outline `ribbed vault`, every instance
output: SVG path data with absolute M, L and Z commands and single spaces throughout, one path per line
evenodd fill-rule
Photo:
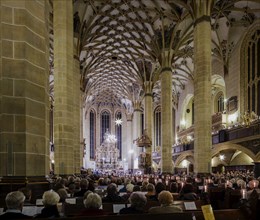
M 74 0 L 74 30 L 77 41 L 77 51 L 81 67 L 81 88 L 85 94 L 85 100 L 90 104 L 120 106 L 130 101 L 141 100 L 144 93 L 144 86 L 147 81 L 152 82 L 154 102 L 159 102 L 161 93 L 160 82 L 160 70 L 162 66 L 164 51 L 169 50 L 171 55 L 169 62 L 172 70 L 173 100 L 177 103 L 180 94 L 189 80 L 193 81 L 193 34 L 194 22 L 199 15 L 195 0 Z M 211 17 L 212 29 L 212 55 L 223 62 L 223 70 L 227 75 L 229 60 L 233 49 L 238 40 L 233 37 L 229 30 L 233 27 L 247 28 L 254 20 L 260 17 L 260 4 L 258 0 L 249 1 L 229 0 L 212 0 L 209 5 L 212 9 Z

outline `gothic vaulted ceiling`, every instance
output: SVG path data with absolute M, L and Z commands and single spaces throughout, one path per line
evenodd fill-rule
M 171 60 L 173 95 L 173 99 L 177 104 L 178 98 L 188 81 L 193 81 L 193 34 L 194 22 L 197 16 L 197 5 L 195 0 L 74 0 L 74 32 L 78 40 L 78 49 L 81 66 L 81 88 L 85 93 L 85 99 L 89 104 L 106 105 L 123 105 L 129 102 L 142 99 L 147 81 L 152 85 L 152 92 L 155 103 L 160 101 L 160 71 L 163 51 L 171 49 L 173 53 Z M 211 13 L 212 35 L 212 56 L 220 60 L 223 64 L 223 72 L 227 73 L 229 59 L 236 44 L 239 39 L 232 35 L 232 28 L 246 29 L 256 19 L 260 18 L 260 4 L 258 0 L 252 1 L 222 0 L 211 0 L 209 5 L 212 9 Z

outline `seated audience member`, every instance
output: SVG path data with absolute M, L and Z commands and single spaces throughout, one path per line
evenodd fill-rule
M 151 213 L 169 213 L 182 212 L 183 210 L 179 207 L 174 205 L 173 202 L 174 201 L 173 198 L 172 194 L 168 191 L 164 190 L 165 191 L 160 192 L 158 196 L 158 201 L 159 199 L 160 206 L 155 207 L 151 207 L 148 212 Z
M 67 189 L 62 188 L 57 191 L 57 192 L 60 197 L 60 201 L 58 201 L 62 203 L 65 202 L 66 198 L 68 198 L 68 194 L 66 190 Z
M 170 187 L 169 191 L 172 193 L 178 193 L 178 186 L 177 182 L 172 182 L 170 183 Z
M 188 183 L 184 185 L 180 193 L 180 200 L 189 200 L 194 201 L 198 199 L 198 197 L 196 193 L 194 191 L 193 185 Z
M 139 191 L 140 193 L 141 189 L 141 186 L 137 185 L 134 185 L 133 190 L 133 192 L 138 192 Z
M 42 198 L 43 198 L 43 201 L 44 207 L 41 212 L 41 213 L 34 216 L 36 218 L 53 218 L 60 217 L 60 216 L 57 205 L 60 199 L 60 196 L 55 191 L 51 190 L 47 191 L 45 191 Z
M 251 195 L 254 190 L 256 191 L 259 197 L 257 198 L 260 199 L 260 195 L 259 182 L 258 180 L 251 180 L 250 182 L 249 180 L 248 186 L 249 188 L 247 192 L 247 198 L 250 198 Z
M 145 195 L 148 201 L 150 200 L 155 201 L 157 201 L 158 200 L 155 192 L 155 188 L 153 184 L 151 183 L 150 182 L 147 186 L 147 193 Z
M 84 203 L 85 209 L 80 212 L 79 215 L 82 216 L 92 216 L 101 215 L 105 215 L 107 214 L 104 210 L 100 209 L 100 208 L 102 204 L 102 200 L 100 196 L 96 193 L 90 192 L 87 197 L 84 201 Z
M 147 192 L 147 185 L 149 184 L 146 178 L 142 183 L 141 190 L 143 192 Z
M 0 215 L 0 219 L 27 219 L 32 217 L 22 214 L 22 210 L 25 198 L 24 194 L 22 192 L 18 191 L 15 191 L 13 192 L 8 193 L 5 199 L 6 204 L 7 208 L 6 212 L 4 214 Z
M 112 183 L 108 185 L 107 190 L 107 194 L 102 200 L 102 202 L 122 202 L 123 200 L 123 198 L 118 195 L 117 185 L 114 183 Z
M 74 193 L 74 196 L 77 197 L 83 197 L 85 192 L 88 190 L 88 185 L 89 183 L 87 179 L 82 179 L 80 182 L 80 191 Z
M 122 199 L 125 201 L 127 201 L 132 193 L 135 186 L 136 185 L 131 184 L 133 183 L 128 183 L 130 184 L 127 184 L 126 189 L 126 191 L 127 189 L 126 194 L 122 195 Z
M 161 182 L 157 182 L 157 184 L 155 186 L 155 191 L 157 199 L 158 199 L 158 196 L 161 191 L 166 190 L 166 186 Z
M 123 187 L 119 190 L 120 194 L 122 192 L 127 192 L 126 186 L 131 183 L 131 179 L 127 178 L 126 178 L 124 182 L 124 187 Z
M 147 202 L 147 200 L 145 196 L 142 192 L 134 192 L 129 196 L 130 207 L 124 208 L 119 211 L 119 214 L 137 214 L 144 213 L 144 208 Z
M 31 200 L 32 193 L 31 189 L 30 189 L 27 187 L 22 187 L 24 188 L 20 188 L 18 191 L 22 192 L 24 194 L 25 198 L 24 205 L 32 205 Z
M 83 198 L 83 202 L 91 192 L 92 194 L 93 192 L 89 190 L 85 192 Z

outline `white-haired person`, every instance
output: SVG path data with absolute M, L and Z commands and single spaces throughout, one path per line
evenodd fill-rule
M 173 198 L 172 193 L 171 193 L 168 191 L 164 190 L 159 193 L 158 198 L 160 205 L 161 206 L 151 207 L 148 212 L 151 213 L 170 213 L 183 212 L 182 208 L 179 207 L 173 204 L 174 199 Z
M 32 217 L 22 214 L 23 205 L 24 203 L 25 197 L 23 193 L 19 191 L 14 191 L 9 193 L 6 196 L 5 201 L 7 208 L 6 212 L 4 214 L 0 215 L 0 219 L 27 219 Z
M 249 188 L 247 192 L 247 198 L 249 199 L 251 195 L 254 190 L 257 192 L 258 196 L 259 200 L 260 199 L 260 195 L 259 182 L 259 181 L 255 179 L 250 181 L 249 180 L 248 186 Z
M 59 203 L 60 199 L 60 198 L 59 194 L 52 190 L 48 190 L 50 191 L 45 191 L 42 197 L 43 201 L 44 207 L 41 212 L 41 213 L 34 216 L 36 218 L 53 218 L 60 217 L 60 216 L 57 205 Z
M 96 193 L 90 192 L 84 200 L 83 202 L 85 207 L 79 214 L 79 216 L 91 216 L 104 215 L 108 214 L 102 209 L 100 209 L 102 205 L 102 200 L 100 196 Z
M 119 214 L 139 214 L 144 213 L 144 209 L 147 202 L 147 199 L 145 195 L 141 192 L 134 192 L 130 195 L 129 199 L 130 205 L 131 203 L 130 207 L 124 208 L 119 211 Z

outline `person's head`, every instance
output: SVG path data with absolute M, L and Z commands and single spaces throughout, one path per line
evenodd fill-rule
M 51 190 L 47 191 L 45 191 L 42 198 L 43 198 L 43 202 L 44 206 L 50 206 L 57 205 L 58 201 L 59 203 L 60 197 L 55 191 Z
M 18 191 L 14 191 L 9 193 L 8 193 L 5 199 L 6 204 L 7 208 L 7 209 L 11 209 L 22 210 L 23 205 L 25 198 L 24 194 L 22 192 Z
M 160 192 L 158 196 L 159 203 L 162 205 L 169 205 L 173 203 L 173 197 L 171 193 L 168 191 L 164 190 Z
M 87 179 L 82 179 L 80 182 L 80 188 L 83 189 L 87 189 L 88 187 L 88 185 L 89 183 Z
M 134 185 L 133 190 L 133 192 L 141 191 L 141 186 L 137 185 Z
M 157 182 L 157 184 L 155 186 L 155 190 L 157 195 L 162 191 L 166 189 L 165 185 L 161 182 Z
M 170 182 L 170 192 L 174 193 L 178 192 L 178 184 L 176 182 L 172 182 L 171 184 Z
M 87 197 L 84 201 L 84 206 L 87 208 L 99 209 L 100 208 L 102 204 L 102 200 L 100 196 L 96 193 L 90 192 L 92 193 L 89 193 Z
M 131 205 L 131 207 L 133 207 L 137 209 L 142 210 L 145 206 L 147 202 L 147 199 L 145 195 L 141 192 L 134 192 L 130 195 L 129 200 L 129 201 Z
M 92 191 L 88 190 L 84 193 L 83 200 L 83 201 L 87 198 L 90 193 L 92 193 Z
M 60 202 L 64 202 L 66 199 L 67 197 L 68 199 L 68 194 L 66 190 L 67 189 L 62 188 L 58 190 L 57 193 L 59 194 L 60 198 Z
M 107 193 L 108 195 L 112 195 L 117 194 L 117 185 L 114 183 L 112 183 L 108 185 L 107 189 Z
M 155 188 L 153 184 L 151 183 L 150 182 L 147 186 L 147 192 L 154 193 L 155 193 Z
M 130 183 L 126 185 L 126 191 L 131 193 L 132 192 L 133 192 L 134 185 Z
M 30 190 L 28 187 L 22 187 L 24 188 L 20 188 L 18 191 L 22 192 L 24 195 L 26 199 L 26 200 L 30 201 L 32 194 L 31 188 Z
M 250 189 L 258 188 L 259 184 L 259 181 L 257 180 L 251 180 L 251 182 L 250 180 L 248 184 Z
M 184 185 L 182 189 L 183 193 L 185 194 L 186 193 L 190 193 L 194 192 L 194 189 L 192 184 L 187 183 L 187 184 Z

